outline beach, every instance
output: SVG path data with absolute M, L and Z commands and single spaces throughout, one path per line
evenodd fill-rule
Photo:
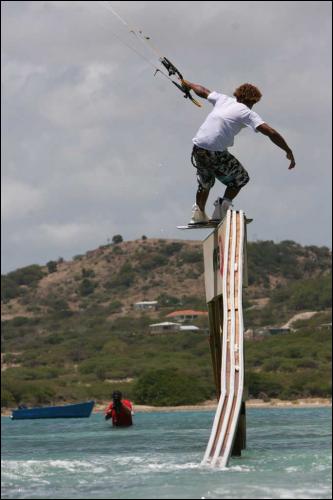
M 307 398 L 305 399 L 301 399 L 290 401 L 276 399 L 272 399 L 266 402 L 260 399 L 251 399 L 246 401 L 246 408 L 302 408 L 325 407 L 331 407 L 332 403 L 331 399 L 325 398 Z M 206 411 L 215 411 L 217 407 L 217 401 L 207 401 L 203 403 L 196 405 L 170 406 L 163 406 L 133 405 L 135 413 L 166 412 Z M 105 409 L 109 402 L 95 405 L 94 412 L 97 413 Z
M 277 399 L 272 399 L 268 401 L 264 401 L 260 399 L 250 399 L 246 401 L 246 408 L 303 408 L 326 407 L 332 407 L 332 400 L 327 398 L 306 398 L 289 401 Z M 206 402 L 196 405 L 168 406 L 154 406 L 133 404 L 135 414 L 136 413 L 167 412 L 205 411 L 215 411 L 217 407 L 217 401 L 204 401 Z M 109 401 L 95 403 L 93 413 L 98 413 L 103 412 L 110 402 Z M 1 408 L 1 416 L 10 416 L 13 409 L 17 408 Z M 62 404 L 69 404 L 74 403 L 71 401 Z

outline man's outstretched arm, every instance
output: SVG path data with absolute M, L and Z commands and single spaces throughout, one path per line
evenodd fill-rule
M 197 96 L 204 98 L 207 98 L 211 91 L 200 85 L 192 83 L 188 81 L 184 80 L 181 81 L 181 82 L 183 86 L 190 90 L 193 90 Z
M 256 128 L 256 130 L 269 137 L 271 141 L 279 147 L 286 152 L 287 159 L 290 160 L 289 170 L 295 167 L 295 160 L 292 151 L 287 144 L 283 137 L 274 129 L 267 124 L 263 123 Z

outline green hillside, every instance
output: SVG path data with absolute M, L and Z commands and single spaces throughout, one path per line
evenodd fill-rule
M 88 399 L 108 400 L 114 388 L 122 390 L 137 403 L 161 405 L 195 403 L 214 397 L 214 391 L 207 330 L 207 319 L 200 319 L 195 324 L 202 328 L 200 332 L 179 332 L 156 335 L 150 335 L 149 324 L 166 320 L 167 313 L 179 309 L 196 309 L 205 310 L 202 251 L 200 242 L 164 240 L 143 240 L 114 243 L 75 257 L 69 262 L 59 259 L 44 266 L 32 265 L 2 276 L 2 349 L 3 355 L 2 406 L 13 406 L 20 402 L 41 404 Z M 279 397 L 289 399 L 300 397 L 330 396 L 331 344 L 331 252 L 325 247 L 305 247 L 289 241 L 277 244 L 265 242 L 248 243 L 249 288 L 244 292 L 245 326 L 256 331 L 266 327 L 281 326 L 295 314 L 304 311 L 318 312 L 312 318 L 297 324 L 296 331 L 288 334 L 259 336 L 256 341 L 246 341 L 246 377 L 250 395 L 254 397 Z M 138 300 L 159 300 L 158 311 L 138 312 L 132 306 Z

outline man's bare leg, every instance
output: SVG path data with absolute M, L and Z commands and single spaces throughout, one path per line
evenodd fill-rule
M 196 204 L 199 206 L 200 210 L 204 212 L 205 210 L 206 203 L 209 195 L 210 189 L 205 189 L 201 187 L 199 187 L 196 194 Z
M 196 203 L 199 207 L 201 211 L 205 210 L 206 203 L 209 195 L 210 189 L 205 189 L 201 187 L 199 187 L 196 194 Z M 241 187 L 237 188 L 233 187 L 227 187 L 226 189 L 223 197 L 232 200 L 235 198 L 241 189 Z
M 232 187 L 227 187 L 224 194 L 224 198 L 226 198 L 230 200 L 233 200 L 237 195 L 241 189 L 241 187 L 236 187 L 238 188 Z

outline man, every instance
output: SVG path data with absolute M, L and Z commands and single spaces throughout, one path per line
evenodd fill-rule
M 132 418 L 132 403 L 128 400 L 122 400 L 122 393 L 119 391 L 114 391 L 112 395 L 112 401 L 106 409 L 105 412 L 105 420 L 112 418 L 112 426 L 127 427 L 133 425 Z
M 287 158 L 290 162 L 289 169 L 293 169 L 295 165 L 293 153 L 281 135 L 271 127 L 256 113 L 251 108 L 260 100 L 262 95 L 259 89 L 253 85 L 246 83 L 237 88 L 234 93 L 235 98 L 214 91 L 212 92 L 202 86 L 182 80 L 183 86 L 193 91 L 199 96 L 208 100 L 214 107 L 198 131 L 193 140 L 194 145 L 191 160 L 193 165 L 197 170 L 198 189 L 196 195 L 196 203 L 193 207 L 190 225 L 210 221 L 219 221 L 223 219 L 233 200 L 239 192 L 249 181 L 249 175 L 241 164 L 227 149 L 234 144 L 234 137 L 246 126 L 267 136 L 272 142 L 285 151 Z M 223 198 L 218 198 L 214 203 L 215 208 L 210 220 L 205 212 L 205 208 L 209 193 L 215 182 L 215 178 L 227 186 Z

